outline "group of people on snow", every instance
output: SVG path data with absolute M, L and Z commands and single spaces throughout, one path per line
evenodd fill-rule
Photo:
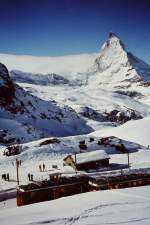
M 29 181 L 33 181 L 33 174 L 28 173 L 28 179 Z
M 42 166 L 40 163 L 39 168 L 39 170 L 40 172 L 45 171 L 45 166 L 44 162 Z
M 5 174 L 2 174 L 2 179 L 6 181 L 9 181 L 10 180 L 9 175 L 9 173 Z
M 42 166 L 40 163 L 39 168 L 40 173 L 41 172 L 44 172 L 45 170 L 45 164 L 43 162 Z M 33 181 L 34 179 L 33 178 L 33 174 L 29 173 L 28 174 L 28 179 L 29 181 Z

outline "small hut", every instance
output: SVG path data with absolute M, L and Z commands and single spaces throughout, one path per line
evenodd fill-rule
M 74 155 L 69 155 L 64 158 L 64 166 L 70 166 L 77 170 L 82 170 L 97 169 L 103 167 L 108 167 L 109 165 L 109 160 L 110 158 L 107 153 L 103 150 L 97 150 L 89 152 L 88 152 L 76 154 Z

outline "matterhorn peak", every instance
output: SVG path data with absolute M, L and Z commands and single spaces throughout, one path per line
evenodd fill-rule
M 118 36 L 113 32 L 109 32 L 108 37 L 111 38 L 115 37 L 118 38 Z
M 124 81 L 141 82 L 139 81 L 146 80 L 146 81 L 150 80 L 150 66 L 145 63 L 141 60 L 136 57 L 131 53 L 127 52 L 123 43 L 120 39 L 114 32 L 110 32 L 106 41 L 103 45 L 98 56 L 95 60 L 94 64 L 90 71 L 90 73 L 98 74 L 98 79 L 100 79 L 100 82 L 108 80 L 107 81 L 107 83 L 116 83 Z
M 108 36 L 108 40 L 104 43 L 101 49 L 102 50 L 109 48 L 118 49 L 118 50 L 122 50 L 127 51 L 125 50 L 125 46 L 124 44 L 117 35 L 113 32 L 109 32 Z
M 99 54 L 95 61 L 94 65 L 95 66 L 91 69 L 94 70 L 94 73 L 101 72 L 105 71 L 113 65 L 119 64 L 118 67 L 121 65 L 126 65 L 128 62 L 127 52 L 126 51 L 123 43 L 115 33 L 111 32 L 110 32 L 108 36 L 108 38 L 104 44 L 103 44 Z

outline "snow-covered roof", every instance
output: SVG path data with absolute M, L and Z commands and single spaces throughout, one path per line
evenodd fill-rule
M 35 174 L 37 178 L 42 176 L 43 178 L 47 176 L 51 176 L 60 175 L 62 174 L 62 171 L 60 170 L 47 170 L 49 171 L 44 171 L 41 173 L 40 171 L 36 172 L 33 173 Z
M 84 153 L 76 154 L 76 162 L 77 164 L 81 164 L 83 163 L 96 161 L 105 159 L 109 159 L 110 158 L 108 154 L 103 150 L 97 150 L 93 151 Z
M 54 176 L 57 175 L 61 175 L 62 173 L 62 171 L 60 170 L 51 170 L 53 171 L 49 171 L 47 172 L 49 176 L 50 175 Z
M 75 170 L 72 168 L 74 167 L 68 166 L 64 166 L 62 169 L 62 173 L 64 174 L 67 173 L 65 174 L 69 174 L 72 173 L 70 174 L 75 173 Z

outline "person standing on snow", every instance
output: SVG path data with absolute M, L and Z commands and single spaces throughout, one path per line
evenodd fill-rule
M 45 171 L 45 164 L 43 162 L 43 171 Z
M 41 173 L 42 169 L 41 165 L 39 165 L 39 166 L 39 170 Z
M 7 181 L 9 181 L 9 173 L 7 173 Z
M 28 174 L 28 180 L 30 181 L 31 180 L 31 176 L 29 172 Z

